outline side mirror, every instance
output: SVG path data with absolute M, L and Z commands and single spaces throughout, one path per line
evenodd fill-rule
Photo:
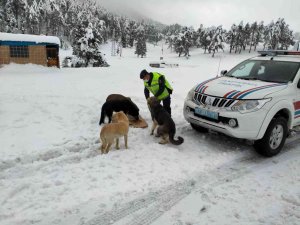
M 300 90 L 300 78 L 297 84 L 297 88 L 299 88 Z
M 221 76 L 223 76 L 229 71 L 225 70 L 223 70 L 220 72 Z

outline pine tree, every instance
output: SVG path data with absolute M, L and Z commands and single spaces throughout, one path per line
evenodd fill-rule
M 266 26 L 265 25 L 263 36 L 264 34 L 264 40 L 263 49 L 270 49 L 272 48 L 271 44 L 271 40 L 273 35 L 273 31 L 274 23 L 272 20 L 271 23 Z
M 17 33 L 21 32 L 23 33 L 25 32 L 24 28 L 25 22 L 25 14 L 27 5 L 28 5 L 26 0 L 7 0 L 6 4 L 5 5 L 6 20 L 10 29 L 11 32 Z
M 0 2 L 0 32 L 5 32 L 5 27 L 6 27 L 4 15 L 4 6 L 3 2 Z
M 210 44 L 208 48 L 210 54 L 212 51 L 212 57 L 214 57 L 216 51 L 218 51 L 220 49 L 224 51 L 224 44 L 223 46 L 224 38 L 224 32 L 221 25 L 220 24 L 213 32 L 213 38 L 212 36 Z
M 84 61 L 84 65 L 85 67 L 92 66 L 97 67 L 104 66 L 108 66 L 107 62 L 104 59 L 100 51 L 100 45 L 101 43 L 99 39 L 97 38 L 98 34 L 93 30 L 93 25 L 89 22 L 88 25 L 85 29 L 83 26 L 78 26 L 76 33 L 74 32 L 78 39 L 73 49 L 73 54 L 77 56 Z
M 138 57 L 141 56 L 142 58 L 146 56 L 147 49 L 146 48 L 146 39 L 144 26 L 141 24 L 137 29 L 136 42 L 136 46 L 135 55 L 136 53 Z
M 278 30 L 279 28 L 278 43 L 278 49 L 280 49 L 287 50 L 290 45 L 294 45 L 294 41 L 293 40 L 294 38 L 293 33 L 294 32 L 289 29 L 289 25 L 287 24 L 286 23 L 283 18 L 279 18 L 277 22 Z
M 250 45 L 250 38 L 251 32 L 251 28 L 249 24 L 250 23 L 246 23 L 246 24 L 243 30 L 242 35 L 242 41 L 243 39 L 242 46 L 243 50 L 245 50 L 247 45 Z
M 38 4 L 36 0 L 33 0 L 33 1 L 30 6 L 29 4 L 27 16 L 26 21 L 27 19 L 27 22 L 28 30 L 30 34 L 39 34 L 39 22 L 40 24 L 39 17 L 40 19 Z
M 256 33 L 258 32 L 258 26 L 256 21 L 251 25 L 250 32 L 250 46 L 249 53 L 251 52 L 252 46 L 254 46 L 255 43 L 254 42 Z
M 174 39 L 174 47 L 175 51 L 178 55 L 180 57 L 184 50 L 184 46 L 185 38 L 183 34 L 181 33 L 177 35 Z
M 158 41 L 160 41 L 162 36 L 158 30 L 154 25 L 148 25 L 147 27 L 146 25 L 145 31 L 147 39 L 147 41 L 154 44 L 155 45 L 157 45 Z
M 244 43 L 244 38 L 243 40 L 244 36 L 243 34 L 244 32 L 243 21 L 241 21 L 237 28 L 237 33 L 235 41 L 235 53 L 239 52 L 240 54 L 241 52 L 241 51 L 243 47 Z
M 179 58 L 182 54 L 184 54 L 184 56 L 188 57 L 190 56 L 189 51 L 189 49 L 192 45 L 192 37 L 193 29 L 191 28 L 184 27 L 181 32 L 181 33 L 178 34 L 174 40 L 174 44 L 175 52 L 178 53 Z
M 197 30 L 194 35 L 194 44 L 197 48 L 201 47 L 201 39 L 205 31 L 204 28 L 203 24 L 200 24 L 200 26 Z
M 231 27 L 231 29 L 226 35 L 226 41 L 229 45 L 230 49 L 230 54 L 232 51 L 235 47 L 236 40 L 237 36 L 237 27 L 234 23 Z
M 264 32 L 265 26 L 264 28 L 264 23 L 262 20 L 258 26 L 256 34 L 254 38 L 254 51 L 256 51 L 256 48 L 260 41 L 261 43 L 262 41 L 262 37 Z
M 140 52 L 143 49 L 141 55 L 143 58 L 146 54 L 146 40 L 155 44 L 164 37 L 166 42 L 171 50 L 175 48 L 176 52 L 180 55 L 189 56 L 189 49 L 192 47 L 202 47 L 205 54 L 208 48 L 210 52 L 216 52 L 221 47 L 216 47 L 219 40 L 214 40 L 215 31 L 211 28 L 204 28 L 202 24 L 199 29 L 195 31 L 189 28 L 185 28 L 178 24 L 174 24 L 169 26 L 162 26 L 157 23 L 151 23 L 143 24 L 143 32 L 139 31 L 140 26 L 134 21 L 109 13 L 96 4 L 96 0 L 1 0 L 0 3 L 0 31 L 5 32 L 54 35 L 58 36 L 63 40 L 67 40 L 74 44 L 85 34 L 77 36 L 76 33 L 80 33 L 81 25 L 84 33 L 87 26 L 86 21 L 92 24 L 93 28 L 93 33 L 101 44 L 106 42 L 109 38 L 113 38 L 113 33 L 115 39 L 118 43 L 122 42 L 122 47 L 133 47 L 134 43 L 138 46 Z M 222 36 L 222 40 L 227 42 L 230 46 L 230 53 L 233 51 L 241 53 L 248 45 L 250 46 L 249 53 L 254 47 L 254 51 L 259 42 L 264 42 L 264 48 L 274 48 L 287 49 L 294 41 L 293 31 L 290 30 L 284 19 L 279 18 L 276 23 L 272 22 L 267 26 L 255 23 L 243 25 L 243 21 L 237 26 L 233 25 L 228 33 L 226 33 L 226 37 Z
M 201 48 L 204 48 L 204 55 L 208 49 L 211 42 L 211 41 L 213 34 L 214 27 L 210 27 L 205 29 L 204 30 L 203 34 L 200 38 L 200 44 Z
M 136 35 L 137 30 L 137 26 L 135 22 L 134 21 L 130 21 L 128 25 L 127 31 L 128 37 L 128 43 L 129 47 L 133 47 L 134 43 L 134 39 Z
M 125 19 L 124 17 L 122 18 L 121 18 L 120 22 L 121 32 L 121 36 L 120 41 L 123 48 L 126 48 L 128 45 L 129 39 L 128 30 L 128 26 L 129 22 L 126 17 Z

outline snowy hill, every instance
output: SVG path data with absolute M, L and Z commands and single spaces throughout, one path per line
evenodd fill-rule
M 164 55 L 160 54 L 162 46 L 147 45 L 147 58 L 137 58 L 134 54 L 134 49 L 123 49 L 122 56 L 110 57 L 110 44 L 103 48 L 110 67 L 100 68 L 66 68 L 58 69 L 29 65 L 11 65 L 0 68 L 0 139 L 1 143 L 0 176 L 0 225 L 56 224 L 65 225 L 83 224 L 87 225 L 98 224 L 131 224 L 179 225 L 188 224 L 229 224 L 234 225 L 247 224 L 251 225 L 264 224 L 297 224 L 300 219 L 299 160 L 299 141 L 288 143 L 282 153 L 272 159 L 266 159 L 256 154 L 249 143 L 214 133 L 200 134 L 193 130 L 183 117 L 183 103 L 187 93 L 194 85 L 206 79 L 215 77 L 220 69 L 229 69 L 239 62 L 256 54 L 240 54 L 216 53 L 214 58 L 207 54 L 203 54 L 203 49 L 194 49 L 190 51 L 191 56 L 188 60 L 184 57 L 179 58 L 164 47 Z M 125 151 L 123 139 L 120 143 L 121 150 L 112 149 L 107 155 L 101 155 L 99 149 L 99 132 L 101 128 L 98 124 L 102 104 L 110 93 L 117 93 L 130 96 L 140 109 L 141 114 L 151 127 L 151 117 L 147 107 L 139 74 L 142 69 L 159 72 L 165 75 L 174 89 L 171 102 L 172 114 L 177 130 L 176 135 L 184 136 L 185 142 L 179 146 L 158 144 L 158 139 L 150 135 L 150 128 L 143 129 L 129 128 L 129 149 Z M 164 68 L 154 69 L 148 66 L 150 61 L 158 60 L 163 56 L 165 61 L 179 64 L 179 68 Z

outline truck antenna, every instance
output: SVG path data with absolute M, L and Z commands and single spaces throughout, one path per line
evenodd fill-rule
M 220 58 L 218 68 L 216 77 L 218 77 L 219 73 L 220 66 L 222 57 L 220 54 Z

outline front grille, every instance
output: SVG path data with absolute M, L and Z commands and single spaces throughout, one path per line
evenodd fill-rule
M 203 116 L 196 114 L 195 115 L 195 110 L 193 108 L 189 108 L 189 110 L 193 113 L 195 117 L 198 117 L 203 119 L 209 121 L 217 123 L 221 123 L 220 122 L 224 124 L 228 125 L 230 119 L 235 119 L 237 123 L 237 126 L 235 127 L 238 127 L 238 123 L 237 119 L 233 118 L 226 117 L 220 116 L 218 118 L 218 120 L 217 120 Z
M 196 104 L 201 105 L 199 104 L 206 105 L 210 105 L 217 108 L 226 108 L 232 106 L 233 104 L 236 100 L 232 99 L 228 99 L 224 98 L 210 96 L 195 92 L 193 100 Z

